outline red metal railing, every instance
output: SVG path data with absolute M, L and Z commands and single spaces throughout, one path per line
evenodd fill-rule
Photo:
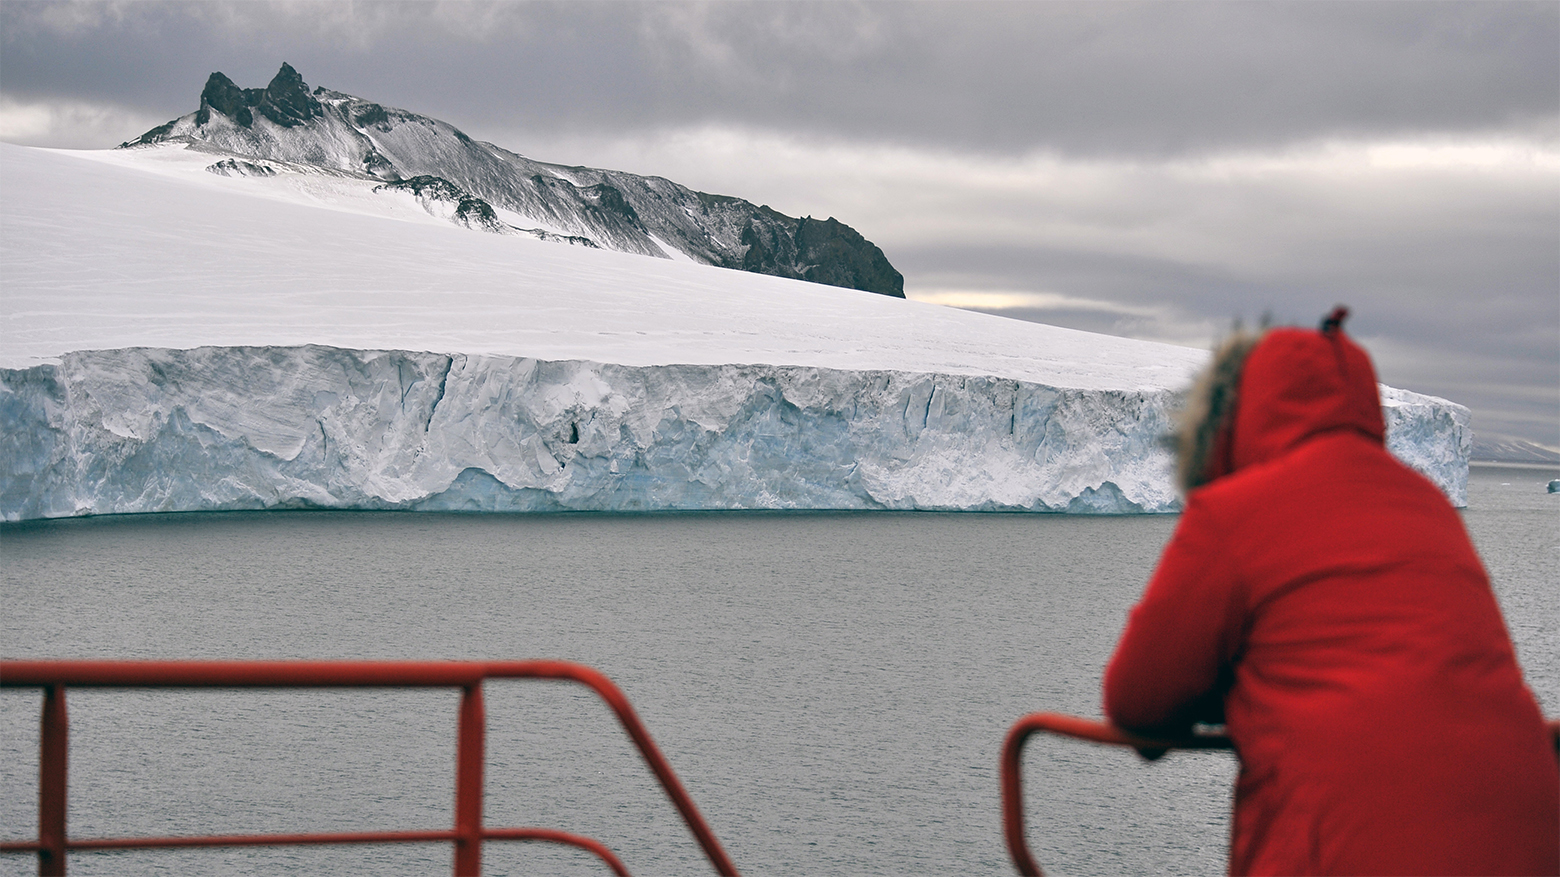
M 1171 749 L 1228 750 L 1233 748 L 1228 737 L 1222 734 L 1200 734 L 1173 739 L 1157 739 L 1138 737 L 1105 722 L 1052 713 L 1034 713 L 1020 718 L 1008 731 L 1002 749 L 1000 771 L 1001 799 L 1004 833 L 1010 856 L 1018 873 L 1027 877 L 1043 877 L 1043 873 L 1030 852 L 1025 834 L 1021 768 L 1022 749 L 1029 736 L 1041 731 L 1098 743 L 1136 748 L 1153 759 Z M 1560 720 L 1551 720 L 1548 724 L 1556 749 L 1560 754 Z
M 480 875 L 482 843 L 487 840 L 527 840 L 565 844 L 593 852 L 620 876 L 629 872 L 606 846 L 590 838 L 548 828 L 486 828 L 482 822 L 485 722 L 482 682 L 487 679 L 547 679 L 577 682 L 594 690 L 612 709 L 718 873 L 732 876 L 738 873 L 622 692 L 608 678 L 588 666 L 559 661 L 440 662 L 173 661 L 0 661 L 0 687 L 38 687 L 44 689 L 40 750 L 38 840 L 0 843 L 0 852 L 36 852 L 41 875 L 65 875 L 66 851 L 220 846 L 418 842 L 452 842 L 455 875 Z M 462 690 L 457 731 L 454 828 L 441 830 L 107 839 L 69 839 L 66 830 L 68 725 L 65 698 L 66 687 L 188 688 L 193 687 L 457 687 Z

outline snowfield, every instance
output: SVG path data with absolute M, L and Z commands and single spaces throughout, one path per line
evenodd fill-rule
M 1022 510 L 1121 513 L 1175 510 L 1168 454 L 1159 446 L 1175 397 L 1207 355 L 1202 351 L 1069 330 L 776 277 L 463 228 L 410 193 L 378 189 L 383 181 L 269 160 L 270 174 L 207 170 L 229 156 L 168 144 L 127 150 L 70 152 L 0 145 L 0 424 L 0 517 L 9 520 L 101 513 L 288 507 L 509 510 L 768 508 Z M 1439 399 L 1383 388 L 1391 448 L 1463 505 L 1471 433 L 1467 409 Z

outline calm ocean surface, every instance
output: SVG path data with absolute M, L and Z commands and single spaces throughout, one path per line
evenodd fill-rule
M 0 653 L 7 657 L 423 659 L 565 658 L 598 667 L 624 689 L 738 867 L 749 875 L 1010 873 L 998 813 L 997 753 L 1007 726 L 1036 709 L 1097 716 L 1101 667 L 1176 518 L 947 514 L 752 514 L 484 516 L 290 512 L 100 518 L 5 526 L 0 532 Z M 452 823 L 454 692 L 391 691 L 149 692 L 71 691 L 70 833 L 76 837 L 251 832 L 443 828 Z M 608 843 L 637 875 L 711 873 L 691 838 L 605 707 L 586 689 L 561 683 L 489 682 L 487 824 L 547 826 L 587 834 Z M 1025 756 L 1031 846 L 1049 874 L 1205 874 L 1222 872 L 1233 761 L 1228 755 L 1178 753 L 1150 766 L 1124 751 L 1035 737 Z M 1549 716 L 1560 714 L 1560 497 L 1543 491 L 1554 470 L 1475 467 L 1465 520 L 1491 573 L 1531 685 Z M 449 845 L 72 854 L 74 875 L 228 873 L 449 874 Z M 34 836 L 39 696 L 35 691 L 0 691 L 0 837 Z M 590 855 L 544 844 L 488 843 L 485 874 L 606 874 Z M 0 874 L 36 873 L 32 856 L 4 855 Z

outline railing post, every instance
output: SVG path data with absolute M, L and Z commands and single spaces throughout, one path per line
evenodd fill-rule
M 1005 838 L 1016 870 L 1025 877 L 1043 877 L 1043 872 L 1029 851 L 1025 835 L 1021 761 L 1024 744 L 1034 730 L 1024 719 L 1011 726 L 1002 749 L 1000 771 L 1000 794 Z
M 64 684 L 44 685 L 40 740 L 39 831 L 38 872 L 42 877 L 63 877 L 66 873 L 66 844 L 68 725 Z
M 475 683 L 463 686 L 458 725 L 456 780 L 454 874 L 458 877 L 479 877 L 481 871 L 482 813 L 484 786 L 485 711 L 481 680 Z

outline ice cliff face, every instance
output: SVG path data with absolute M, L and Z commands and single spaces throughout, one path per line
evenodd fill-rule
M 1176 399 L 1169 390 L 1078 390 L 992 377 L 773 365 L 617 365 L 605 363 L 298 346 L 104 350 L 69 353 L 54 364 L 0 370 L 0 517 L 8 521 L 87 514 L 298 507 L 482 511 L 773 509 L 1027 510 L 1084 513 L 1160 512 L 1178 508 L 1161 437 Z M 1470 431 L 1465 407 L 1384 387 L 1390 448 L 1464 505 Z
M 512 211 L 528 220 L 520 229 L 539 237 L 664 258 L 668 247 L 695 261 L 711 265 L 903 297 L 903 278 L 876 246 L 836 219 L 793 218 L 739 198 L 697 192 L 665 179 L 608 170 L 536 162 L 488 143 L 475 141 L 447 123 L 322 88 L 311 91 L 294 68 L 285 64 L 265 89 L 241 89 L 221 73 L 212 73 L 202 93 L 199 109 L 147 132 L 124 148 L 168 142 L 184 142 L 239 159 L 265 159 L 393 182 L 433 177 L 452 190 L 448 197 Z M 226 157 L 211 168 L 218 173 L 242 172 L 243 166 Z M 498 232 L 495 223 L 459 221 L 463 225 Z
M 1474 438 L 1470 411 L 1467 407 L 1439 398 L 1379 385 L 1386 425 L 1388 448 L 1397 458 L 1435 481 L 1458 508 L 1465 507 L 1468 466 Z

